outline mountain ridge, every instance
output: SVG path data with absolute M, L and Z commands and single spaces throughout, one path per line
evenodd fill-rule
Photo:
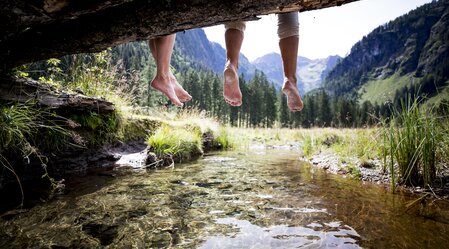
M 339 55 L 333 55 L 326 58 L 316 59 L 310 59 L 302 56 L 298 56 L 297 63 L 298 86 L 301 93 L 306 93 L 310 91 L 321 87 L 322 81 L 326 77 L 328 72 L 332 69 L 341 58 Z M 280 54 L 273 52 L 255 59 L 252 63 L 255 67 L 265 73 L 269 79 L 273 81 L 278 89 L 283 85 L 283 73 L 282 62 Z
M 209 41 L 203 29 L 193 29 L 177 33 L 174 51 L 179 51 L 188 58 L 202 66 L 213 71 L 218 74 L 222 74 L 226 60 L 226 51 L 220 44 Z M 247 80 L 251 79 L 254 75 L 254 71 L 255 69 L 244 54 L 240 53 L 239 62 L 239 74 L 243 74 Z
M 437 95 L 439 91 L 446 87 L 449 75 L 449 0 L 439 0 L 424 5 L 375 29 L 352 47 L 348 56 L 341 60 L 328 75 L 324 83 L 324 88 L 335 96 L 347 96 L 351 98 L 380 103 L 386 101 L 392 101 L 398 97 L 417 90 L 429 97 Z
M 198 65 L 211 70 L 218 74 L 222 74 L 223 69 L 226 61 L 226 50 L 220 44 L 209 41 L 203 29 L 195 29 L 177 33 L 175 47 L 175 51 L 182 54 L 191 61 Z M 328 58 L 312 60 L 298 55 L 298 82 L 299 89 L 302 94 L 311 90 L 321 87 L 321 83 L 327 74 L 340 58 L 339 56 L 329 56 Z M 269 53 L 250 62 L 244 54 L 240 52 L 239 65 L 239 74 L 242 74 L 247 81 L 253 78 L 256 70 L 264 72 L 269 80 L 275 84 L 276 89 L 280 89 L 283 83 L 283 74 L 282 63 L 280 55 L 276 53 Z

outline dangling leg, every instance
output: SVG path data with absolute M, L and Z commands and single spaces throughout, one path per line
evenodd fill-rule
M 283 64 L 284 76 L 284 83 L 282 89 L 283 93 L 287 96 L 287 100 L 289 109 L 294 112 L 302 110 L 303 104 L 297 86 L 297 79 L 296 74 L 297 60 L 299 37 L 299 31 L 298 12 L 290 12 L 292 13 L 278 14 L 278 25 L 279 45 Z
M 192 96 L 186 91 L 184 89 L 179 83 L 176 78 L 170 70 L 170 81 L 174 88 L 175 92 L 175 93 L 181 102 L 186 102 L 192 99 Z
M 179 107 L 182 107 L 183 105 L 180 100 L 181 99 L 185 101 L 189 100 L 191 97 L 182 88 L 176 80 L 170 69 L 170 62 L 174 43 L 176 35 L 173 34 L 165 36 L 152 39 L 149 42 L 150 49 L 152 54 L 156 61 L 157 70 L 156 75 L 152 81 L 151 86 L 157 90 L 165 94 L 173 103 Z
M 169 71 L 170 83 L 173 85 L 175 92 L 176 95 L 182 103 L 189 101 L 192 98 L 190 94 L 186 91 L 183 88 L 178 82 L 176 78 L 173 74 L 171 70 L 171 68 Z M 151 39 L 149 42 L 150 51 L 155 59 L 157 62 L 157 60 L 156 39 Z
M 238 70 L 238 64 L 240 51 L 242 44 L 244 36 L 245 24 L 244 22 L 233 22 L 225 25 L 226 30 L 225 32 L 226 54 L 227 57 L 224 71 L 224 75 L 223 94 L 226 102 L 233 106 L 240 106 L 242 103 L 242 95 L 239 87 Z

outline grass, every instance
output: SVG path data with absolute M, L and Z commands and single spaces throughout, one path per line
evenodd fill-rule
M 382 140 L 381 132 L 378 128 L 358 129 L 315 128 L 307 129 L 285 129 L 287 128 L 278 129 L 274 128 L 270 129 L 256 129 L 228 128 L 229 139 L 235 143 L 237 148 L 248 148 L 252 145 L 257 144 L 269 147 L 278 146 L 291 146 L 298 149 L 301 156 L 308 158 L 321 153 L 326 153 L 333 154 L 348 166 L 341 166 L 355 177 L 361 177 L 361 172 L 358 165 L 351 165 L 353 159 L 357 159 L 361 163 L 370 164 L 371 160 L 381 158 L 382 147 L 381 138 Z
M 188 110 L 182 110 L 175 113 L 171 113 L 165 112 L 165 119 L 155 133 L 148 136 L 147 141 L 151 151 L 155 153 L 159 159 L 167 155 L 173 156 L 175 162 L 180 162 L 193 159 L 202 154 L 204 150 L 217 148 L 224 149 L 232 148 L 234 145 L 229 136 L 228 128 L 219 125 L 217 121 L 207 116 L 206 113 L 193 109 Z
M 304 137 L 303 130 L 297 130 L 285 128 L 245 128 L 227 127 L 227 132 L 229 141 L 237 148 L 248 148 L 255 144 L 259 144 L 267 146 L 281 146 L 301 142 Z
M 419 185 L 430 186 L 435 178 L 438 169 L 439 161 L 447 156 L 447 151 L 443 148 L 447 148 L 447 129 L 445 124 L 440 121 L 438 117 L 429 110 L 419 107 L 416 100 L 412 102 L 403 103 L 402 112 L 394 111 L 393 118 L 390 123 L 384 125 L 384 145 L 385 151 L 384 155 L 389 157 L 389 165 L 393 175 L 392 177 L 395 181 L 394 170 L 394 165 L 397 163 L 401 179 L 405 184 L 413 186 Z
M 368 129 L 344 129 L 342 133 L 335 132 L 338 137 L 337 142 L 333 143 L 330 147 L 331 149 L 341 156 L 354 156 L 364 161 L 376 158 L 381 151 L 380 144 L 380 135 L 378 130 L 374 128 Z
M 363 86 L 358 92 L 360 95 L 360 103 L 367 101 L 374 103 L 381 104 L 387 101 L 393 101 L 394 96 L 396 91 L 406 86 L 410 86 L 414 80 L 413 76 L 409 75 L 405 75 L 401 76 L 397 73 L 387 78 L 380 80 L 373 80 L 369 81 L 365 84 Z
M 0 151 L 7 148 L 16 147 L 20 148 L 27 141 L 26 137 L 36 132 L 37 132 L 38 127 L 36 124 L 38 117 L 38 112 L 31 108 L 27 106 L 23 105 L 7 105 L 0 107 L 0 139 L 2 142 L 0 145 Z
M 0 106 L 0 139 L 2 142 L 0 145 L 0 152 L 7 150 L 19 150 L 23 155 L 27 156 L 35 152 L 37 148 L 44 150 L 54 150 L 59 148 L 66 144 L 71 144 L 72 133 L 68 129 L 68 120 L 50 111 L 47 111 L 28 104 L 4 104 Z
M 22 205 L 23 203 L 23 191 L 20 179 L 11 161 L 21 160 L 17 155 L 28 161 L 32 155 L 40 160 L 44 173 L 43 177 L 49 179 L 52 186 L 58 186 L 58 183 L 48 175 L 46 168 L 46 158 L 43 153 L 43 151 L 57 150 L 61 147 L 71 144 L 70 140 L 72 134 L 63 126 L 63 122 L 68 121 L 63 118 L 53 113 L 39 109 L 27 104 L 4 104 L 0 106 L 0 141 L 2 141 L 0 145 L 0 164 L 6 169 L 13 174 L 17 181 L 22 195 Z
M 166 125 L 162 125 L 156 132 L 154 135 L 148 137 L 147 142 L 150 147 L 150 150 L 155 153 L 158 158 L 162 158 L 166 155 L 172 155 L 175 161 L 179 162 L 189 160 L 194 157 L 198 155 L 202 154 L 202 145 L 201 134 L 194 129 L 189 128 L 187 129 L 179 127 L 173 127 Z
M 305 157 L 309 158 L 313 155 L 314 151 L 314 142 L 313 137 L 307 135 L 303 141 L 303 150 L 302 152 Z
M 230 137 L 228 133 L 228 129 L 221 127 L 219 131 L 218 135 L 215 140 L 216 142 L 216 147 L 218 147 L 224 149 L 230 149 L 234 147 L 236 145 L 230 139 Z
M 443 89 L 440 90 L 438 94 L 430 98 L 423 104 L 424 108 L 431 108 L 435 106 L 438 106 L 445 103 L 449 103 L 449 80 L 448 82 L 447 80 L 446 85 Z

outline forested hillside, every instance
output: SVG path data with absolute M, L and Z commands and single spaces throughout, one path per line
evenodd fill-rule
M 194 29 L 178 33 L 177 36 L 175 46 L 175 50 L 181 54 L 187 59 L 193 62 L 195 62 L 207 69 L 211 70 L 220 75 L 223 71 L 226 60 L 226 51 L 220 44 L 209 41 L 203 29 Z M 254 67 L 243 54 L 240 54 L 239 63 L 239 73 L 244 75 L 245 79 L 251 79 L 254 75 Z M 224 27 L 223 29 L 223 37 L 224 35 Z
M 421 96 L 429 98 L 439 95 L 438 98 L 445 94 L 449 75 L 449 0 L 440 0 L 422 6 L 413 11 L 379 27 L 353 46 L 349 55 L 340 62 L 328 75 L 325 82 L 325 89 L 336 96 L 345 96 L 362 101 L 369 101 L 380 104 L 386 101 L 399 102 L 405 95 L 419 92 Z
M 372 122 L 367 113 L 375 110 L 369 105 L 358 107 L 354 101 L 350 101 L 343 98 L 331 99 L 325 91 L 317 91 L 305 97 L 305 109 L 300 113 L 291 113 L 288 109 L 286 99 L 269 79 L 263 71 L 255 71 L 253 77 L 249 80 L 241 75 L 240 84 L 243 95 L 243 103 L 241 107 L 231 107 L 224 101 L 222 93 L 222 74 L 220 69 L 219 74 L 210 68 L 216 61 L 217 68 L 221 68 L 219 60 L 214 60 L 210 50 L 219 50 L 224 62 L 224 51 L 220 45 L 208 42 L 203 31 L 188 31 L 184 34 L 178 34 L 172 58 L 172 68 L 178 80 L 194 98 L 186 104 L 186 108 L 197 108 L 205 111 L 222 122 L 237 126 L 252 127 L 272 127 L 276 125 L 290 127 L 337 126 L 344 127 L 361 126 Z M 131 102 L 134 106 L 149 107 L 170 106 L 169 102 L 165 96 L 150 87 L 149 83 L 154 76 L 156 66 L 153 58 L 150 54 L 147 42 L 135 42 L 118 46 L 97 54 L 84 54 L 72 55 L 31 64 L 24 69 L 33 78 L 64 88 L 68 86 L 78 92 L 95 95 L 99 91 L 93 90 L 105 84 L 112 84 L 116 91 L 129 93 L 132 97 Z M 311 63 L 304 58 L 299 58 L 299 64 Z M 75 85 L 70 82 L 83 82 Z
M 273 61 L 267 64 L 273 67 L 264 67 L 266 71 L 256 70 L 249 81 L 240 68 L 240 85 L 243 96 L 242 107 L 231 107 L 224 101 L 222 93 L 222 65 L 218 65 L 220 60 L 215 60 L 221 56 L 225 60 L 225 51 L 219 44 L 209 42 L 202 30 L 194 30 L 183 33 L 178 33 L 172 62 L 173 68 L 179 81 L 192 96 L 193 100 L 187 103 L 187 108 L 198 108 L 206 111 L 223 122 L 236 126 L 251 127 L 272 127 L 277 124 L 283 127 L 302 127 L 325 126 L 352 127 L 373 124 L 376 120 L 369 114 L 381 111 L 368 103 L 359 107 L 356 102 L 342 98 L 331 98 L 326 92 L 318 90 L 307 95 L 304 100 L 305 104 L 304 110 L 299 113 L 290 113 L 285 96 L 279 91 L 280 86 L 270 79 L 270 73 L 274 71 L 278 74 L 283 74 L 279 55 L 274 55 L 278 61 Z M 140 82 L 138 104 L 145 106 L 155 106 L 168 103 L 167 98 L 148 86 L 148 82 L 152 79 L 155 67 L 153 59 L 148 53 L 145 43 L 132 43 L 117 47 L 112 50 L 116 64 L 120 65 L 120 58 L 132 67 L 127 69 L 130 76 L 133 70 L 140 72 Z M 341 57 L 331 56 L 321 60 L 312 60 L 302 57 L 298 57 L 298 63 L 299 79 L 306 78 L 312 71 L 316 82 L 321 81 L 323 76 Z M 130 63 L 133 54 L 141 56 L 134 59 L 135 63 Z M 217 65 L 218 72 L 213 71 L 210 65 Z M 299 88 L 303 89 L 304 85 L 300 81 Z M 211 48 L 216 52 L 210 52 Z M 140 70 L 136 65 L 140 65 Z
M 222 71 L 225 60 L 225 50 L 219 45 L 209 41 L 202 30 L 194 30 L 178 33 L 172 60 L 173 70 L 178 80 L 193 97 L 192 101 L 187 103 L 186 108 L 198 108 L 228 124 L 249 127 L 271 127 L 277 125 L 285 127 L 311 127 L 315 126 L 356 127 L 375 124 L 379 117 L 388 117 L 391 112 L 391 105 L 378 102 L 390 97 L 396 107 L 400 106 L 400 102 L 407 93 L 416 94 L 418 90 L 430 97 L 435 96 L 443 96 L 448 78 L 448 33 L 449 21 L 448 0 L 442 0 L 424 6 L 378 28 L 354 46 L 349 56 L 343 59 L 332 57 L 317 61 L 299 57 L 298 62 L 301 91 L 316 88 L 306 84 L 305 79 L 318 83 L 337 62 L 337 66 L 329 72 L 323 89 L 312 90 L 304 98 L 304 110 L 299 113 L 291 113 L 288 109 L 286 100 L 271 79 L 281 72 L 279 55 L 272 54 L 257 63 L 264 71 L 253 71 L 254 75 L 247 73 L 255 68 L 243 57 L 241 58 L 240 79 L 243 96 L 243 103 L 241 107 L 230 107 L 224 100 L 222 94 Z M 155 64 L 145 41 L 121 45 L 98 55 L 87 54 L 66 56 L 57 61 L 38 62 L 28 67 L 31 76 L 37 78 L 41 77 L 48 82 L 60 80 L 71 81 L 65 77 L 74 71 L 85 71 L 106 70 L 112 74 L 114 79 L 112 84 L 132 94 L 134 106 L 170 106 L 168 99 L 148 85 L 155 73 Z M 83 92 L 89 91 L 89 83 L 79 90 Z

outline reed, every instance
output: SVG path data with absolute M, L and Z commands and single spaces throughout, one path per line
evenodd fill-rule
M 389 166 L 392 177 L 392 182 L 394 185 L 396 180 L 395 173 L 395 163 L 397 164 L 399 176 L 402 183 L 412 186 L 420 185 L 429 186 L 436 177 L 438 161 L 437 154 L 439 154 L 438 144 L 444 144 L 444 129 L 440 122 L 438 117 L 431 111 L 420 108 L 417 99 L 412 100 L 408 97 L 408 101 L 402 103 L 402 110 L 393 110 L 393 116 L 390 122 L 384 122 L 383 132 L 384 148 L 384 158 L 389 157 Z

